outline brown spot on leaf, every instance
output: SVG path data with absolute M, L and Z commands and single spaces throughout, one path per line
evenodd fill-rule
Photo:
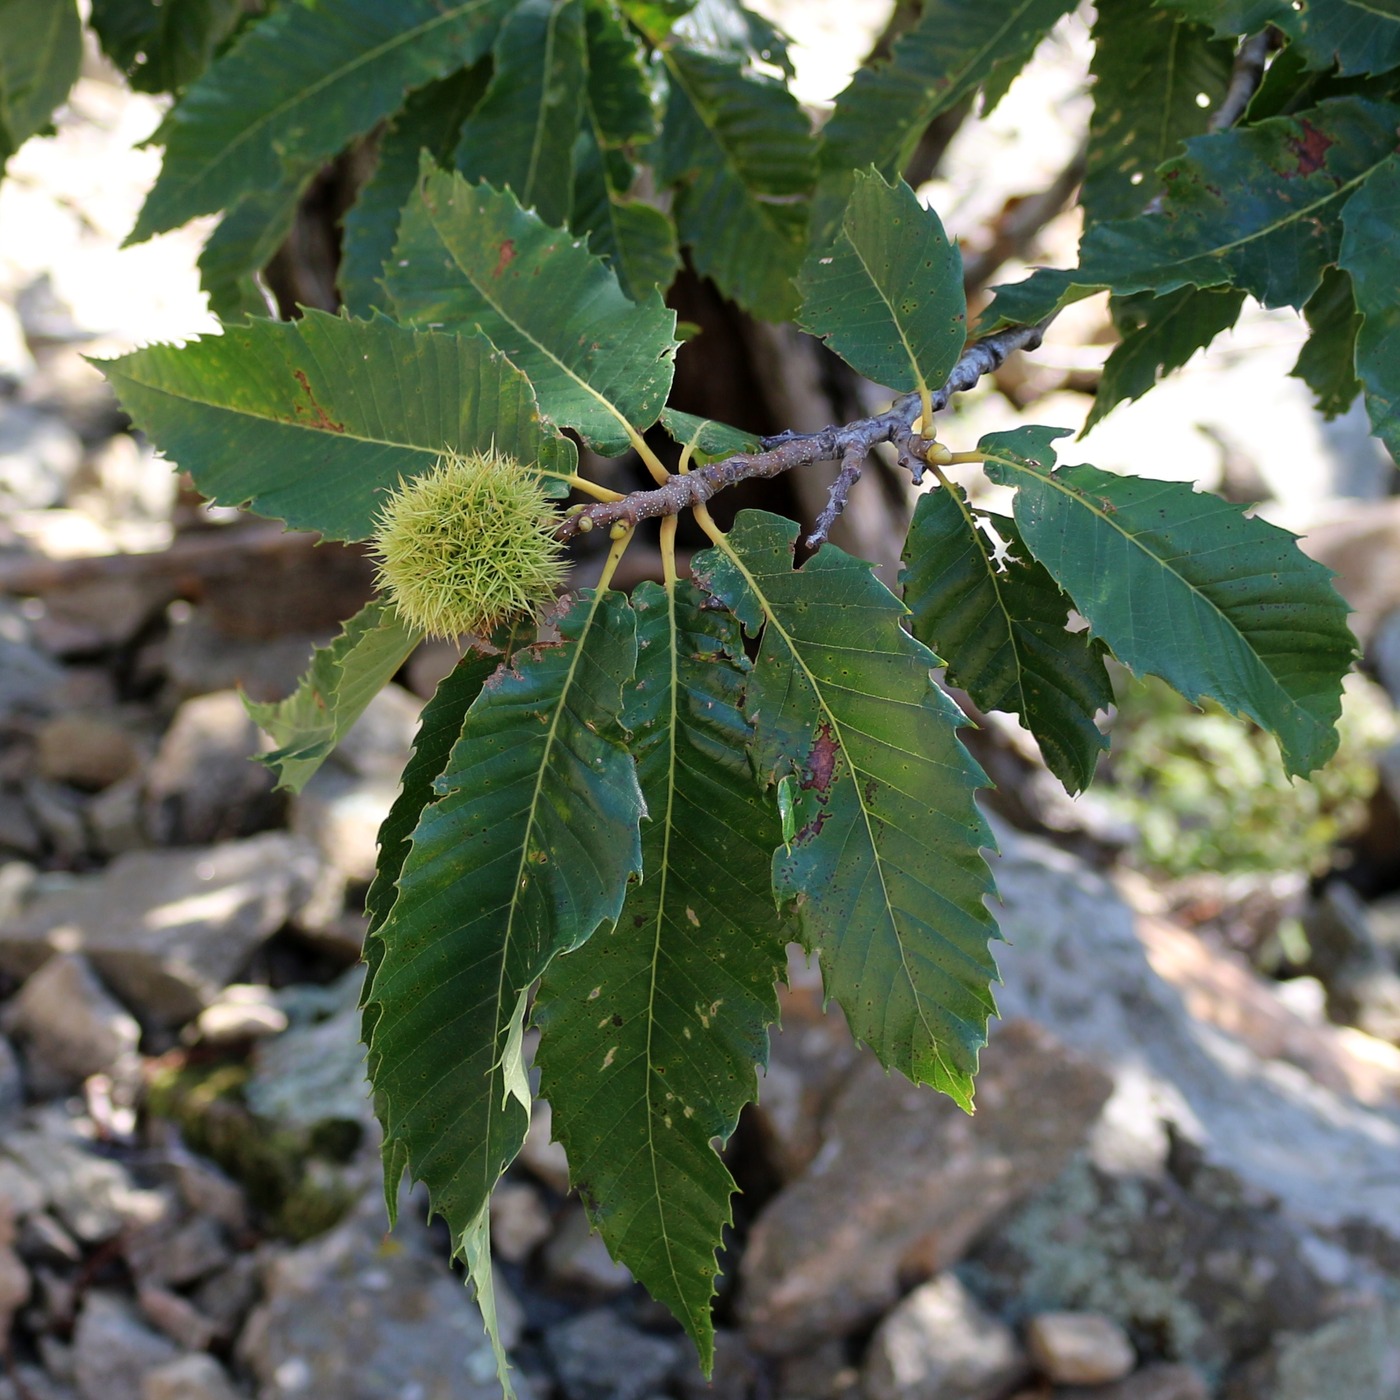
M 1298 123 L 1302 136 L 1298 138 L 1290 138 L 1289 143 L 1297 158 L 1297 174 L 1307 176 L 1323 168 L 1327 151 L 1334 143 L 1334 139 L 1304 119 Z
M 293 403 L 293 410 L 298 419 L 305 419 L 313 427 L 320 430 L 341 433 L 345 432 L 345 423 L 331 419 L 314 394 L 305 372 L 298 368 L 293 373 L 310 405 L 310 411 L 300 402 Z
M 830 793 L 839 746 L 829 724 L 824 721 L 818 728 L 817 736 L 807 758 L 806 772 L 801 784 L 805 790 L 815 789 L 823 799 Z
M 493 277 L 499 277 L 515 258 L 515 245 L 513 239 L 505 239 L 500 246 L 497 263 L 493 271 Z

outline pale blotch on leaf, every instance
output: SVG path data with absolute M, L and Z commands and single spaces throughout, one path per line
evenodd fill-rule
M 560 518 L 534 477 L 511 458 L 491 452 L 466 455 L 448 452 L 429 471 L 401 483 L 387 498 L 377 518 L 373 549 L 377 561 L 379 586 L 391 597 L 402 622 L 435 637 L 451 639 L 464 633 L 487 635 L 513 616 L 539 614 L 551 604 L 566 575 L 566 565 L 554 533 Z

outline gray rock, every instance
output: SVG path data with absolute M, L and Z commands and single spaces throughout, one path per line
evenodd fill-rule
M 284 800 L 274 792 L 276 777 L 268 768 L 252 760 L 271 746 L 245 710 L 237 691 L 221 691 L 185 701 L 177 710 L 148 771 L 146 785 L 146 825 L 154 839 L 163 844 L 196 845 L 250 835 L 273 824 L 283 812 Z
M 35 829 L 56 858 L 70 867 L 86 861 L 90 853 L 89 837 L 85 817 L 86 799 L 73 788 L 38 777 L 32 777 L 24 784 L 24 798 Z
M 1400 1240 L 1400 1110 L 1384 1106 L 1384 1091 L 1373 1106 L 1279 1058 L 1276 1044 L 1263 1054 L 1238 1035 L 1193 1016 L 1181 992 L 1152 969 L 1135 915 L 1107 883 L 1078 861 L 1042 843 L 998 827 L 1003 856 L 993 863 L 1003 904 L 998 916 L 1010 946 L 998 956 L 1004 983 L 997 996 L 1004 1015 L 1031 1017 L 1113 1072 L 1116 1089 L 1090 1147 L 1098 1165 L 1113 1173 L 1161 1172 L 1168 1147 L 1167 1126 L 1254 1193 L 1277 1197 L 1289 1218 L 1328 1231 L 1359 1220 Z
M 1012 1329 L 980 1305 L 953 1273 L 945 1273 L 914 1290 L 883 1320 L 870 1342 L 863 1369 L 863 1392 L 867 1400 L 996 1400 L 1029 1374 L 1029 1366 Z
M 8 1336 L 11 1323 L 15 1314 L 29 1299 L 31 1291 L 31 1282 L 28 1269 L 9 1243 L 0 1242 L 0 1337 Z
M 530 1125 L 519 1156 L 520 1164 L 539 1180 L 562 1195 L 570 1190 L 568 1162 L 564 1147 L 552 1139 L 552 1110 L 547 1100 L 535 1099 L 532 1108 Z
M 854 1400 L 862 1394 L 860 1372 L 850 1361 L 846 1344 L 839 1339 L 830 1339 L 783 1358 L 777 1365 L 777 1391 L 782 1400 Z
M 0 719 L 10 719 L 18 715 L 42 716 L 53 712 L 61 701 L 65 682 L 63 670 L 58 664 L 25 641 L 9 636 L 0 628 Z
M 1114 1384 L 1086 1387 L 1074 1386 L 1056 1389 L 1055 1400 L 1211 1400 L 1206 1383 L 1200 1372 L 1189 1366 L 1172 1363 L 1154 1363 L 1142 1368 L 1123 1380 Z
M 216 1222 L 232 1233 L 237 1234 L 248 1227 L 248 1207 L 242 1188 L 213 1164 L 183 1149 L 174 1154 L 174 1170 L 177 1187 L 182 1198 L 191 1210 Z
M 218 629 L 200 608 L 173 622 L 163 649 L 163 669 L 173 689 L 182 698 L 242 689 L 255 701 L 274 701 L 291 693 L 308 667 L 314 647 L 326 645 L 334 634 L 326 630 L 296 636 L 242 637 Z
M 378 692 L 335 749 L 333 759 L 335 764 L 362 778 L 395 786 L 410 755 L 423 704 L 415 695 L 395 684 L 390 684 Z
M 409 1393 L 421 1400 L 500 1400 L 495 1364 L 479 1313 L 468 1292 L 440 1260 L 427 1257 L 415 1248 L 382 1249 L 380 1234 L 363 1218 L 352 1219 L 313 1243 L 281 1255 L 266 1269 L 266 1300 L 253 1312 L 239 1342 L 238 1354 L 256 1378 L 260 1400 L 325 1396 L 343 1400 L 400 1400 Z M 530 1391 L 517 1372 L 513 1378 L 522 1400 L 529 1400 Z
M 0 971 L 26 978 L 56 952 L 83 952 L 108 986 L 141 1015 L 166 1024 L 181 1024 L 198 1014 L 241 969 L 256 949 L 294 914 L 315 883 L 319 868 L 315 854 L 295 839 L 280 833 L 270 833 L 244 841 L 180 851 L 138 852 L 118 858 L 102 874 L 81 880 L 73 888 L 39 898 L 0 932 Z
M 1217 1379 L 1233 1361 L 1261 1350 L 1276 1331 L 1314 1326 L 1325 1314 L 1329 1292 L 1311 1267 L 1292 1228 L 1272 1205 L 1210 1197 L 1226 1184 L 1212 1179 L 1195 1183 L 1204 1200 L 1173 1180 L 1112 1176 L 1076 1162 L 1049 1189 L 994 1226 L 964 1267 L 974 1287 L 1014 1319 L 1053 1310 L 1103 1312 L 1131 1334 L 1149 1340 L 1158 1354 L 1193 1363 Z
M 194 1027 L 198 1040 L 205 1045 L 230 1045 L 280 1034 L 288 1028 L 289 1022 L 286 1012 L 279 1007 L 270 988 L 255 984 L 233 984 L 223 990 L 219 997 L 199 1014 Z
M 754 1346 L 782 1355 L 824 1337 L 843 1334 L 878 1316 L 898 1297 L 900 1275 L 937 1272 L 957 1262 L 977 1234 L 1008 1207 L 1050 1181 L 1084 1141 L 1112 1086 L 1104 1073 L 1031 1024 L 1003 1026 L 983 1056 L 976 1116 L 965 1115 L 950 1099 L 886 1073 L 871 1060 L 852 1075 L 830 1111 L 824 1148 L 805 1173 L 770 1201 L 755 1222 L 741 1266 L 740 1316 Z
M 144 1316 L 165 1336 L 187 1351 L 201 1351 L 207 1349 L 220 1334 L 219 1324 L 203 1315 L 187 1298 L 170 1290 L 154 1285 L 140 1285 L 137 1292 L 138 1303 Z
M 18 791 L 10 789 L 0 789 L 0 852 L 11 853 L 33 859 L 42 853 L 43 841 L 27 803 Z M 10 862 L 3 868 L 8 869 L 22 863 Z
M 169 1206 L 162 1193 L 137 1187 L 121 1163 L 91 1154 L 76 1135 L 64 1131 L 57 1123 L 45 1123 L 39 1128 L 8 1133 L 0 1145 L 0 1149 L 28 1176 L 39 1183 L 44 1193 L 43 1201 L 78 1239 L 90 1244 L 108 1239 L 123 1229 L 151 1225 Z
M 333 764 L 325 764 L 291 800 L 291 829 L 316 848 L 325 860 L 347 880 L 367 884 L 374 876 L 378 847 L 378 831 L 388 813 L 398 790 L 397 774 L 393 779 L 359 777 Z
M 29 406 L 9 404 L 0 419 L 0 509 L 6 512 L 53 507 L 62 503 L 69 481 L 82 461 L 83 447 L 79 437 L 59 418 Z
M 630 1287 L 633 1281 L 630 1271 L 612 1258 L 602 1237 L 592 1231 L 583 1208 L 575 1203 L 567 1210 L 560 1225 L 544 1249 L 543 1261 L 546 1274 L 553 1283 L 565 1289 L 582 1289 L 603 1294 L 618 1293 Z
M 147 1373 L 143 1383 L 142 1400 L 239 1400 L 243 1393 L 237 1389 L 224 1370 L 213 1357 L 202 1353 L 194 1353 L 177 1358 Z
M 221 1340 L 229 1340 L 238 1332 L 248 1314 L 258 1299 L 260 1291 L 258 1261 L 253 1255 L 244 1253 L 235 1257 L 228 1267 L 204 1280 L 192 1293 L 192 1300 L 201 1313 L 217 1325 Z
M 1136 1353 L 1126 1334 L 1116 1321 L 1101 1313 L 1077 1312 L 1047 1312 L 1032 1316 L 1026 1327 L 1027 1348 L 1034 1363 L 1046 1378 L 1057 1384 L 1100 1385 L 1120 1380 L 1132 1372 L 1136 1364 Z
M 1310 1333 L 1281 1338 L 1274 1348 L 1229 1385 L 1224 1393 L 1231 1400 L 1388 1400 L 1400 1394 L 1400 1305 L 1374 1304 L 1345 1314 Z
M 41 724 L 36 735 L 38 773 L 45 778 L 89 791 L 99 791 L 109 787 L 134 771 L 141 760 L 140 748 L 130 732 L 122 725 L 93 714 L 65 714 Z
M 163 1219 L 145 1230 L 133 1233 L 123 1243 L 123 1252 L 139 1283 L 160 1286 L 182 1286 L 190 1284 L 224 1267 L 231 1261 L 231 1252 L 217 1224 L 206 1216 L 195 1215 L 175 1225 Z
M 680 1352 L 677 1344 L 662 1338 L 642 1333 L 626 1325 L 610 1309 L 597 1309 L 576 1316 L 546 1331 L 546 1344 L 562 1389 L 568 1400 L 643 1400 L 650 1392 L 662 1389 L 679 1364 Z
M 86 1293 L 74 1332 L 74 1361 L 77 1389 L 83 1400 L 143 1400 L 143 1383 L 148 1374 L 178 1357 L 178 1348 L 145 1326 L 135 1311 L 121 1296 L 98 1289 Z
M 9 1040 L 0 1034 L 0 1133 L 5 1131 L 23 1107 L 25 1094 L 23 1074 L 20 1062 Z
M 259 1042 L 252 1055 L 253 1073 L 244 1090 L 246 1101 L 255 1114 L 285 1129 L 300 1133 L 331 1121 L 368 1124 L 373 1115 L 360 1030 L 358 999 L 363 970 L 355 968 L 346 973 L 335 986 L 340 1009 L 321 1022 L 293 1027 L 277 1037 Z
M 39 1086 L 47 1082 L 63 1086 L 101 1072 L 125 1081 L 140 1073 L 136 1052 L 140 1038 L 140 1025 L 107 991 L 82 956 L 59 953 L 28 978 L 7 1015 L 7 1028 L 25 1043 L 31 1076 Z
M 522 1264 L 536 1247 L 549 1238 L 553 1231 L 553 1222 L 537 1191 L 526 1183 L 507 1180 L 497 1185 L 490 1198 L 491 1243 L 494 1254 L 509 1263 Z
M 762 1362 L 751 1350 L 740 1333 L 721 1327 L 715 1330 L 713 1368 L 709 1379 L 703 1376 L 695 1359 L 689 1361 L 677 1378 L 677 1387 L 684 1400 L 751 1400 L 768 1390 Z
M 140 773 L 121 780 L 91 798 L 86 809 L 87 822 L 94 848 L 98 855 L 108 860 L 132 851 L 143 849 L 150 845 L 143 816 L 144 790 Z
M 34 1365 L 18 1364 L 14 1369 L 14 1380 L 6 1379 L 0 1380 L 0 1400 L 78 1400 L 77 1393 L 67 1384 L 57 1381 L 49 1374 Z

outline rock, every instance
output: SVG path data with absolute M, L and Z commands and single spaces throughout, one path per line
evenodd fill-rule
M 20 716 L 40 717 L 51 713 L 60 702 L 66 684 L 63 669 L 55 662 L 22 639 L 8 635 L 6 629 L 0 624 L 0 719 L 7 720 Z
M 244 1088 L 245 1097 L 252 1112 L 281 1128 L 302 1133 L 328 1122 L 368 1124 L 373 1116 L 365 1065 L 365 1051 L 360 1042 L 359 990 L 363 971 L 357 967 L 345 974 L 335 986 L 341 1009 L 320 1023 L 294 1027 L 277 1037 L 257 1043 L 253 1055 L 253 1074 Z
M 14 1380 L 0 1380 L 0 1400 L 78 1400 L 77 1393 L 67 1384 L 57 1381 L 49 1374 L 37 1367 L 21 1363 L 15 1366 L 13 1372 Z M 25 1389 L 18 1389 L 21 1384 Z
M 979 1231 L 1017 1201 L 1051 1180 L 1085 1138 L 1111 1088 L 1107 1076 L 1032 1024 L 1003 1026 L 983 1056 L 976 1116 L 968 1117 L 952 1101 L 865 1062 L 849 1079 L 830 1111 L 824 1148 L 805 1173 L 771 1200 L 756 1219 L 741 1266 L 740 1315 L 753 1346 L 781 1355 L 820 1338 L 844 1334 L 881 1313 L 898 1297 L 901 1274 L 938 1272 L 957 1262 Z M 832 1201 L 841 1202 L 838 1218 L 833 1218 Z
M 520 1164 L 539 1180 L 560 1194 L 567 1194 L 570 1188 L 567 1156 L 563 1147 L 552 1139 L 552 1110 L 547 1100 L 534 1099 L 530 1125 L 519 1156 Z
M 208 1217 L 236 1235 L 248 1227 L 248 1208 L 242 1189 L 213 1164 L 181 1149 L 175 1156 L 174 1170 L 177 1187 L 186 1205 L 199 1216 Z
M 1039 1370 L 1053 1383 L 1099 1385 L 1120 1380 L 1131 1372 L 1136 1364 L 1136 1353 L 1124 1330 L 1111 1318 L 1099 1313 L 1073 1312 L 1048 1312 L 1034 1315 L 1027 1324 L 1026 1338 L 1029 1355 Z
M 759 1081 L 757 1100 L 751 1110 L 769 1159 L 782 1182 L 792 1180 L 816 1157 L 821 1145 L 823 1120 L 832 1099 L 859 1056 L 843 1017 L 824 1010 L 820 971 L 795 946 L 789 953 L 787 985 L 779 987 L 780 1025 L 771 1035 L 769 1062 Z
M 29 1299 L 31 1292 L 31 1283 L 29 1273 L 24 1263 L 8 1242 L 0 1243 L 0 1338 L 8 1337 L 13 1316 Z
M 132 1308 L 121 1296 L 97 1289 L 86 1293 L 74 1332 L 74 1360 L 76 1385 L 82 1400 L 142 1400 L 143 1381 L 148 1374 L 178 1357 L 178 1348 L 145 1326 Z
M 37 1128 L 7 1133 L 0 1149 L 44 1190 L 43 1203 L 50 1206 L 65 1226 L 80 1240 L 91 1245 L 110 1238 L 123 1229 L 147 1225 L 159 1218 L 168 1205 L 162 1193 L 137 1187 L 120 1163 L 88 1153 L 77 1137 L 50 1123 Z
M 236 1256 L 228 1267 L 204 1280 L 192 1293 L 191 1300 L 201 1313 L 217 1326 L 220 1340 L 229 1341 L 238 1333 L 251 1310 L 260 1297 L 259 1260 L 254 1254 L 244 1253 Z
M 1208 1388 L 1200 1372 L 1189 1366 L 1170 1363 L 1152 1363 L 1119 1382 L 1107 1385 L 1087 1387 L 1074 1386 L 1055 1390 L 1055 1400 L 1210 1400 Z
M 108 788 L 135 770 L 140 762 L 140 749 L 130 733 L 122 726 L 93 715 L 67 714 L 44 723 L 36 734 L 38 771 L 44 778 L 94 792 Z
M 549 1238 L 553 1230 L 553 1223 L 536 1190 L 525 1183 L 507 1180 L 501 1182 L 493 1192 L 490 1201 L 491 1242 L 493 1253 L 511 1264 L 523 1263 L 537 1246 Z
M 309 664 L 314 648 L 328 644 L 335 633 L 331 629 L 267 638 L 243 637 L 219 629 L 201 607 L 173 620 L 163 650 L 163 670 L 177 696 L 188 698 L 214 692 L 244 690 L 254 701 L 274 701 L 291 693 Z
M 86 816 L 93 846 L 98 855 L 108 860 L 131 851 L 143 849 L 150 845 L 143 817 L 144 788 L 140 774 L 133 774 L 92 797 L 87 806 Z
M 260 1400 L 332 1396 L 337 1400 L 399 1400 L 410 1393 L 419 1400 L 500 1400 L 495 1364 L 479 1313 L 468 1292 L 441 1261 L 424 1256 L 414 1248 L 381 1248 L 379 1233 L 364 1218 L 353 1218 L 321 1239 L 273 1259 L 265 1276 L 266 1298 L 249 1319 L 238 1345 L 238 1355 L 258 1380 Z M 516 1372 L 513 1378 L 522 1400 L 530 1400 L 530 1391 Z
M 677 1387 L 683 1400 L 750 1400 L 767 1390 L 761 1362 L 747 1346 L 741 1334 L 719 1326 L 715 1331 L 713 1368 L 710 1378 L 705 1378 L 699 1370 L 698 1361 L 692 1360 L 681 1371 L 677 1379 Z
M 59 861 L 69 868 L 85 863 L 90 855 L 84 798 L 71 787 L 34 776 L 24 785 L 24 796 L 34 826 L 42 841 Z
M 1269 1017 L 1246 1018 L 1204 978 L 1177 987 L 1181 959 L 1148 957 L 1160 930 L 1153 920 L 1135 915 L 1110 886 L 1076 859 L 998 825 L 1002 856 L 993 863 L 1002 902 L 999 919 L 1010 946 L 998 956 L 1004 983 L 997 996 L 1004 1015 L 1031 1017 L 1113 1072 L 1116 1088 L 1089 1146 L 1097 1165 L 1111 1174 L 1161 1173 L 1173 1133 L 1199 1146 L 1208 1161 L 1254 1192 L 1277 1198 L 1290 1220 L 1326 1232 L 1360 1221 L 1400 1242 L 1400 1080 L 1393 1052 L 1332 1028 L 1310 1027 L 1243 978 L 1213 984 L 1252 986 L 1251 1007 L 1269 1001 Z M 1280 1046 L 1302 1047 L 1306 1069 L 1277 1060 Z M 1220 963 L 1199 952 L 1186 969 Z M 1186 939 L 1177 932 L 1172 951 Z
M 612 1258 L 602 1237 L 592 1230 L 582 1206 L 575 1204 L 570 1206 L 544 1251 L 543 1262 L 547 1276 L 556 1285 L 565 1289 L 582 1289 L 601 1294 L 618 1293 L 630 1287 L 633 1281 L 630 1271 Z
M 377 859 L 379 830 L 398 792 L 397 776 L 392 779 L 358 777 L 333 764 L 325 764 L 291 800 L 291 829 L 319 851 L 325 860 L 348 880 L 367 885 L 373 878 Z
M 316 856 L 300 842 L 281 833 L 270 833 L 243 841 L 181 851 L 137 852 L 117 858 L 102 874 L 86 878 L 70 889 L 39 898 L 0 931 L 0 971 L 25 978 L 57 952 L 83 952 L 107 985 L 141 1015 L 159 1023 L 179 1025 L 197 1015 L 240 971 L 256 949 L 293 915 L 314 884 L 319 870 Z
M 25 1095 L 24 1079 L 19 1060 L 9 1040 L 0 1034 L 0 1136 L 4 1132 L 23 1107 Z
M 179 706 L 147 773 L 145 820 L 152 837 L 161 844 L 197 845 L 251 835 L 278 822 L 286 804 L 275 790 L 275 773 L 252 759 L 270 747 L 235 691 L 225 690 L 187 700 Z
M 241 1400 L 241 1394 L 215 1359 L 204 1353 L 193 1353 L 173 1360 L 147 1373 L 140 1400 Z
M 783 1358 L 778 1365 L 777 1391 L 783 1400 L 855 1400 L 861 1394 L 860 1373 L 850 1360 L 847 1347 L 842 1341 L 833 1339 L 813 1346 L 793 1355 Z
M 914 1290 L 886 1316 L 872 1338 L 863 1367 L 863 1393 L 867 1400 L 997 1400 L 1028 1374 L 1030 1368 L 1011 1328 L 981 1306 L 953 1273 L 945 1273 Z
M 195 1022 L 196 1038 L 204 1044 L 218 1046 L 262 1039 L 282 1033 L 289 1025 L 287 1014 L 278 1006 L 270 989 L 264 986 L 252 984 L 234 984 L 225 988 L 218 998 L 201 1012 Z
M 172 1228 L 163 1221 L 144 1231 L 134 1233 L 124 1241 L 123 1252 L 138 1281 L 143 1284 L 157 1286 L 182 1286 L 190 1284 L 226 1266 L 232 1256 L 217 1224 L 207 1216 L 195 1215 Z
M 1309 1333 L 1281 1338 L 1270 1351 L 1232 1381 L 1225 1391 L 1226 1400 L 1385 1400 L 1393 1400 L 1400 1391 L 1400 1305 L 1376 1303 L 1348 1313 Z
M 676 1343 L 636 1331 L 622 1322 L 612 1310 L 598 1309 L 580 1314 L 547 1330 L 545 1341 L 562 1389 L 568 1400 L 639 1400 L 663 1388 L 680 1360 Z
M 7 1028 L 25 1042 L 31 1075 L 37 1083 L 70 1084 L 98 1073 L 108 1073 L 115 1079 L 128 1082 L 138 1075 L 140 1028 L 135 1019 L 108 993 L 83 957 L 59 953 L 28 978 L 7 1015 Z
M 392 682 L 377 693 L 334 751 L 333 762 L 355 776 L 395 786 L 410 755 L 423 705 L 419 698 Z
M 12 853 L 32 859 L 42 854 L 43 842 L 28 805 L 18 791 L 0 789 L 0 854 Z M 7 869 L 21 865 L 21 862 L 10 861 L 3 868 Z
M 154 1285 L 140 1285 L 137 1291 L 138 1302 L 144 1315 L 160 1332 L 186 1350 L 199 1351 L 206 1350 L 221 1332 L 218 1323 L 202 1315 L 188 1299 L 167 1289 Z
M 7 514 L 16 510 L 42 509 L 59 505 L 63 501 L 68 483 L 82 462 L 83 448 L 79 437 L 59 418 L 27 405 L 8 404 L 0 420 L 0 510 Z

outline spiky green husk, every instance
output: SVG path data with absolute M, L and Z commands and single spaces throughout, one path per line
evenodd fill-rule
M 430 471 L 401 483 L 380 508 L 373 548 L 377 558 L 379 584 L 393 600 L 401 620 L 433 637 L 452 638 L 468 632 L 485 636 L 511 617 L 542 612 L 552 601 L 567 572 L 554 532 L 560 519 L 534 478 L 512 459 L 492 453 L 463 456 L 448 451 Z

